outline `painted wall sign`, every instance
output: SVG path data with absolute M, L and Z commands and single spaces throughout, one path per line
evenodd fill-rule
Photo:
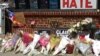
M 97 0 L 60 0 L 60 8 L 63 9 L 96 9 L 97 7 Z

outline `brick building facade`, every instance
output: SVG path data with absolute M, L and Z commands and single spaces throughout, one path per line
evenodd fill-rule
M 78 22 L 82 20 L 87 17 L 89 17 L 93 18 L 93 21 L 97 24 L 98 24 L 100 28 L 100 12 L 96 10 L 31 10 L 33 11 L 29 10 L 31 11 L 27 10 L 23 12 L 25 13 L 24 14 L 26 25 L 26 27 L 19 28 L 19 29 L 23 29 L 25 31 L 31 32 L 35 30 L 50 30 L 52 33 L 52 29 L 53 31 L 55 27 L 55 29 L 66 29 L 70 27 L 72 25 L 73 25 Z M 31 26 L 31 21 L 35 21 L 35 24 L 32 28 Z M 18 28 L 13 28 L 12 32 L 13 31 L 14 31 Z
M 71 27 L 69 26 L 72 25 L 82 20 L 87 17 L 92 17 L 94 21 L 98 26 L 99 28 L 100 26 L 100 19 L 99 21 L 100 17 L 100 13 L 99 8 L 100 10 L 99 3 L 100 1 L 98 0 L 98 2 L 97 9 L 92 9 L 84 10 L 86 9 L 81 10 L 83 9 L 78 10 L 74 9 L 76 10 L 69 10 L 71 9 L 67 10 L 64 10 L 60 9 L 60 0 L 13 0 L 15 1 L 10 1 L 10 7 L 13 7 L 14 8 L 14 12 L 23 12 L 24 14 L 25 20 L 24 18 L 26 25 L 25 23 L 25 27 L 22 27 L 18 29 L 23 29 L 25 31 L 31 32 L 35 30 L 40 30 L 45 29 L 53 31 L 51 30 L 55 28 L 57 29 L 61 28 L 63 29 Z M 15 30 L 19 28 L 15 25 L 10 25 L 9 23 L 10 27 L 8 28 L 12 28 L 11 30 L 12 32 L 17 31 Z M 34 26 L 33 27 L 30 25 L 31 21 L 35 21 L 36 22 Z M 14 4 L 14 6 L 11 5 Z

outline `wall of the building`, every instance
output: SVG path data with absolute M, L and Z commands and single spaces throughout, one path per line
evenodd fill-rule
M 59 16 L 58 17 L 57 16 L 55 17 L 55 16 L 54 17 L 45 17 L 43 16 L 43 17 L 41 16 L 41 17 L 36 17 L 36 16 L 33 16 L 33 17 L 28 17 L 26 16 L 25 18 L 26 18 L 26 23 L 28 27 L 24 28 L 23 28 L 26 31 L 32 32 L 32 30 L 44 30 L 45 29 L 45 30 L 48 30 L 48 29 L 52 31 L 55 26 L 56 30 L 60 28 L 60 29 L 66 29 L 77 23 L 78 22 L 86 18 L 85 16 L 68 16 L 68 17 L 59 17 Z M 100 22 L 99 18 L 98 17 L 92 17 L 93 18 L 93 20 L 96 23 Z M 31 24 L 31 21 L 35 21 L 35 25 L 33 26 L 33 28 L 31 28 L 30 24 Z M 52 22 L 57 22 L 58 24 L 57 26 L 54 25 L 55 23 Z M 14 31 L 16 30 L 13 27 Z M 53 24 L 53 26 L 51 24 Z M 29 26 L 30 26 L 30 27 Z M 26 30 L 25 29 L 26 29 Z
M 46 28 L 44 27 L 48 28 L 52 28 L 51 25 L 52 21 L 58 22 L 59 26 L 58 24 L 59 28 L 66 28 L 70 26 L 71 25 L 73 25 L 78 22 L 84 19 L 86 17 L 34 17 L 30 18 L 27 18 L 26 21 L 27 24 L 30 24 L 31 20 L 37 21 L 36 22 L 35 26 L 36 28 L 41 27 Z M 99 19 L 97 17 L 93 17 L 94 22 L 97 22 Z
M 36 22 L 35 26 L 34 24 L 34 29 L 36 29 L 41 28 L 39 29 L 48 28 L 52 28 L 51 25 L 52 20 L 53 21 L 57 21 L 59 25 L 58 29 L 59 28 L 66 28 L 70 26 L 68 25 L 72 25 L 77 22 L 80 21 L 86 17 L 84 16 L 77 16 L 63 17 L 43 17 L 45 16 L 41 17 L 34 17 L 36 16 L 30 17 L 26 17 L 25 15 L 26 21 L 27 23 L 25 24 L 30 24 L 30 21 L 35 20 Z M 52 0 L 15 0 L 15 8 L 18 9 L 41 9 L 39 10 L 44 9 L 59 9 L 60 11 L 60 0 L 54 0 L 56 1 Z M 93 17 L 94 21 L 97 22 L 98 22 L 100 17 L 99 18 L 97 17 Z M 100 1 L 98 0 L 98 5 L 97 6 L 99 10 L 100 8 L 99 3 Z M 25 31 L 28 31 L 28 29 L 29 29 L 31 28 L 29 27 L 30 28 L 26 29 L 24 27 Z M 32 32 L 30 30 L 29 31 Z M 56 3 L 53 3 L 54 2 Z

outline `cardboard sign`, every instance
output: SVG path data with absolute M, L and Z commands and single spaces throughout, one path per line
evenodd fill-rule
M 61 36 L 64 35 L 62 36 L 67 35 L 67 30 L 56 30 L 56 31 L 57 36 Z
M 60 8 L 63 9 L 96 9 L 97 7 L 97 0 L 60 0 Z

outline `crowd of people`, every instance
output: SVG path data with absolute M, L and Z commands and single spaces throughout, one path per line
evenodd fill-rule
M 28 54 L 28 56 L 36 55 L 42 53 L 46 55 L 50 53 L 52 53 L 52 55 L 56 55 L 60 52 L 62 53 L 66 53 L 68 51 L 67 48 L 68 50 L 67 46 L 68 44 L 73 45 L 75 46 L 73 50 L 74 51 L 75 51 L 74 49 L 79 45 L 76 45 L 80 43 L 89 44 L 89 46 L 92 46 L 93 50 L 95 55 L 98 56 L 100 52 L 96 51 L 99 49 L 100 51 L 100 48 L 97 48 L 97 45 L 100 46 L 100 44 L 96 44 L 96 43 L 100 43 L 100 41 L 98 40 L 97 40 L 90 38 L 91 33 L 92 31 L 95 27 L 93 27 L 91 26 L 93 21 L 91 18 L 86 18 L 86 19 L 82 21 L 77 23 L 67 30 L 67 34 L 65 34 L 67 35 L 63 34 L 59 36 L 58 35 L 51 33 L 53 34 L 49 34 L 45 31 L 44 31 L 41 33 L 40 33 L 37 31 L 35 31 L 32 33 L 25 32 L 21 30 L 18 30 L 14 33 L 8 33 L 3 37 L 5 38 L 0 38 L 0 42 L 1 42 L 0 44 L 1 48 L 0 52 L 6 52 L 14 50 L 16 52 L 14 53 L 22 52 L 24 54 Z M 100 34 L 100 31 L 99 31 L 94 34 Z M 85 53 L 83 51 L 83 55 L 87 52 L 85 50 Z M 91 28 L 92 30 L 90 30 Z

